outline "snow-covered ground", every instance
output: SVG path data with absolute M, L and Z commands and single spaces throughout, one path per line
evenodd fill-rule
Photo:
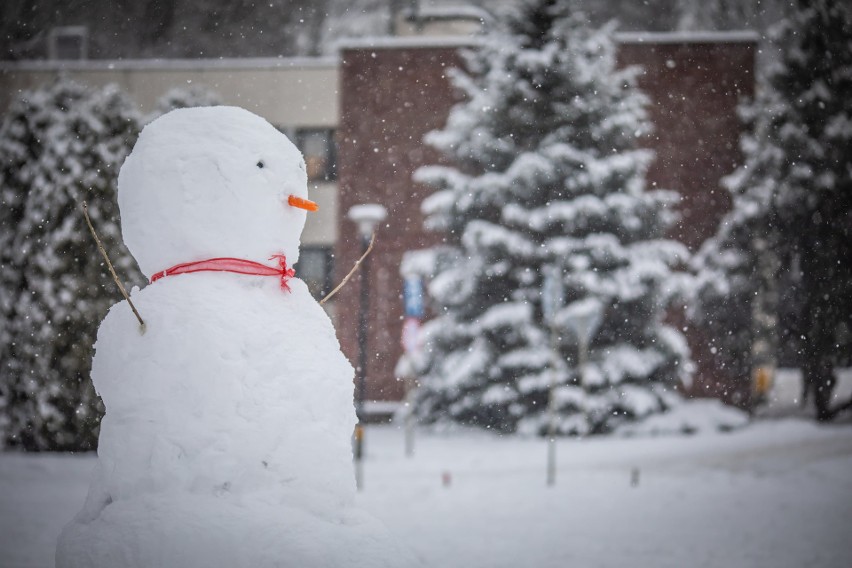
M 558 444 L 558 474 L 556 487 L 545 487 L 545 443 L 537 439 L 500 437 L 468 431 L 440 435 L 418 432 L 412 459 L 403 456 L 403 435 L 394 425 L 369 427 L 366 440 L 365 489 L 358 497 L 359 504 L 381 518 L 431 566 L 450 567 L 715 567 L 847 567 L 852 565 L 852 420 L 847 415 L 834 425 L 820 426 L 801 418 L 766 418 L 733 433 L 659 438 L 560 440 Z M 80 509 L 93 463 L 92 456 L 0 454 L 0 567 L 53 567 L 53 551 L 60 527 Z M 787 384 L 776 386 L 775 404 L 791 405 L 797 389 Z M 634 469 L 638 471 L 638 486 L 630 484 Z
M 772 389 L 768 397 L 768 403 L 756 411 L 759 417 L 812 417 L 816 414 L 813 405 L 813 395 L 809 398 L 807 407 L 801 408 L 800 399 L 802 392 L 802 377 L 800 369 L 788 368 L 782 368 L 777 371 Z M 833 391 L 833 397 L 832 406 L 838 406 L 852 398 L 852 368 L 842 368 L 835 371 L 837 383 Z

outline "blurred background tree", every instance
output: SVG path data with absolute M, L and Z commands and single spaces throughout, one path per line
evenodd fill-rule
M 745 106 L 742 113 L 754 130 L 741 141 L 746 162 L 725 181 L 733 196 L 734 208 L 721 224 L 717 236 L 706 243 L 699 257 L 700 284 L 696 315 L 714 327 L 723 356 L 742 369 L 753 367 L 754 327 L 743 321 L 755 311 L 754 303 L 768 294 L 781 296 L 769 315 L 780 339 L 782 357 L 794 356 L 804 372 L 805 398 L 812 393 L 820 420 L 832 419 L 831 397 L 835 381 L 834 366 L 849 365 L 852 351 L 852 170 L 850 166 L 852 147 L 852 9 L 848 4 L 829 0 L 801 0 L 794 13 L 771 33 L 782 55 L 763 78 L 755 101 Z M 760 274 L 760 259 L 770 255 L 778 258 L 768 275 Z M 793 344 L 799 352 L 791 355 L 782 348 Z
M 506 431 L 546 432 L 550 373 L 557 372 L 558 434 L 606 433 L 621 424 L 665 410 L 678 399 L 674 388 L 689 375 L 688 349 L 681 333 L 661 322 L 676 285 L 676 271 L 689 257 L 686 247 L 663 237 L 675 216 L 668 209 L 679 197 L 671 191 L 645 191 L 645 174 L 652 155 L 638 148 L 639 137 L 646 131 L 645 98 L 635 86 L 636 68 L 617 70 L 610 26 L 593 32 L 584 17 L 573 14 L 567 1 L 539 0 L 527 4 L 487 34 L 478 50 L 468 53 L 466 71 L 454 71 L 453 81 L 467 98 L 452 109 L 445 128 L 426 138 L 455 165 L 422 167 L 415 176 L 437 190 L 422 203 L 428 227 L 445 232 L 447 245 L 434 255 L 443 259 L 435 268 L 428 290 L 436 317 L 425 325 L 426 345 L 417 366 L 421 380 L 417 410 L 424 421 L 452 421 Z M 556 319 L 559 365 L 553 370 L 548 327 L 542 315 L 542 278 L 546 265 L 556 265 L 564 282 L 567 307 Z M 578 339 L 571 334 L 571 313 L 591 302 L 603 310 L 601 328 L 591 342 L 584 372 L 578 366 Z
M 3 364 L 2 398 L 5 412 L 5 444 L 32 450 L 78 450 L 95 448 L 101 408 L 88 376 L 97 326 L 116 299 L 101 257 L 85 225 L 78 205 L 86 199 L 93 221 L 111 252 L 117 269 L 133 285 L 143 282 L 132 259 L 121 242 L 115 193 L 117 172 L 139 131 L 139 116 L 126 96 L 114 88 L 90 89 L 62 79 L 45 88 L 23 93 L 4 116 L 0 128 L 0 184 L 3 208 L 0 212 L 0 334 L 0 360 Z
M 144 121 L 131 100 L 113 86 L 95 90 L 61 78 L 53 84 L 20 95 L 0 122 L 0 341 L 0 374 L 0 423 L 5 445 L 30 450 L 94 450 L 103 409 L 88 376 L 97 329 L 110 306 L 120 299 L 81 214 L 78 204 L 87 200 L 90 215 L 124 283 L 140 285 L 145 281 L 121 240 L 116 193 L 118 170 L 135 142 Z M 218 103 L 217 94 L 195 87 L 174 89 L 163 95 L 149 120 L 172 109 Z
M 152 121 L 161 115 L 176 109 L 197 107 L 202 106 L 215 106 L 223 104 L 221 97 L 216 93 L 204 87 L 194 86 L 187 87 L 176 87 L 169 90 L 158 99 L 154 112 L 146 118 L 146 123 Z

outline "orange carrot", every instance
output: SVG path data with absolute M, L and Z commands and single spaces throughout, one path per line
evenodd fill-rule
M 318 204 L 310 200 L 298 197 L 294 195 L 290 195 L 288 199 L 288 204 L 294 207 L 304 209 L 308 211 L 317 211 L 319 208 Z

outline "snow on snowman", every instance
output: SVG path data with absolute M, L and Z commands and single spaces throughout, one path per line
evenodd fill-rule
M 353 404 L 353 369 L 340 350 L 331 321 L 290 267 L 298 260 L 300 237 L 308 211 L 316 208 L 308 198 L 304 159 L 293 144 L 265 120 L 243 109 L 228 106 L 173 110 L 146 127 L 120 171 L 118 197 L 124 241 L 152 284 L 130 295 L 147 323 L 143 334 L 127 301 L 114 305 L 99 328 L 91 377 L 106 407 L 99 438 L 98 460 L 85 506 L 60 535 L 56 557 L 57 568 L 366 567 L 420 565 L 408 549 L 395 541 L 380 522 L 353 506 L 355 490 L 350 440 L 356 420 Z

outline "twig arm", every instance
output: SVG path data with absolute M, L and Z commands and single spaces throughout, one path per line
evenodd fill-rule
M 318 302 L 322 305 L 339 291 L 359 268 L 363 260 L 369 255 L 373 248 L 376 237 L 376 233 L 375 230 L 372 234 L 369 244 L 366 250 L 355 263 L 350 271 L 336 287 Z
M 87 203 L 84 201 L 81 205 L 82 211 L 89 229 L 97 245 L 99 250 L 105 261 L 112 277 L 119 289 L 121 293 L 130 306 L 140 325 L 143 333 L 145 329 L 145 324 L 138 311 L 131 300 L 124 286 L 118 277 L 104 247 L 95 230 L 88 213 Z

